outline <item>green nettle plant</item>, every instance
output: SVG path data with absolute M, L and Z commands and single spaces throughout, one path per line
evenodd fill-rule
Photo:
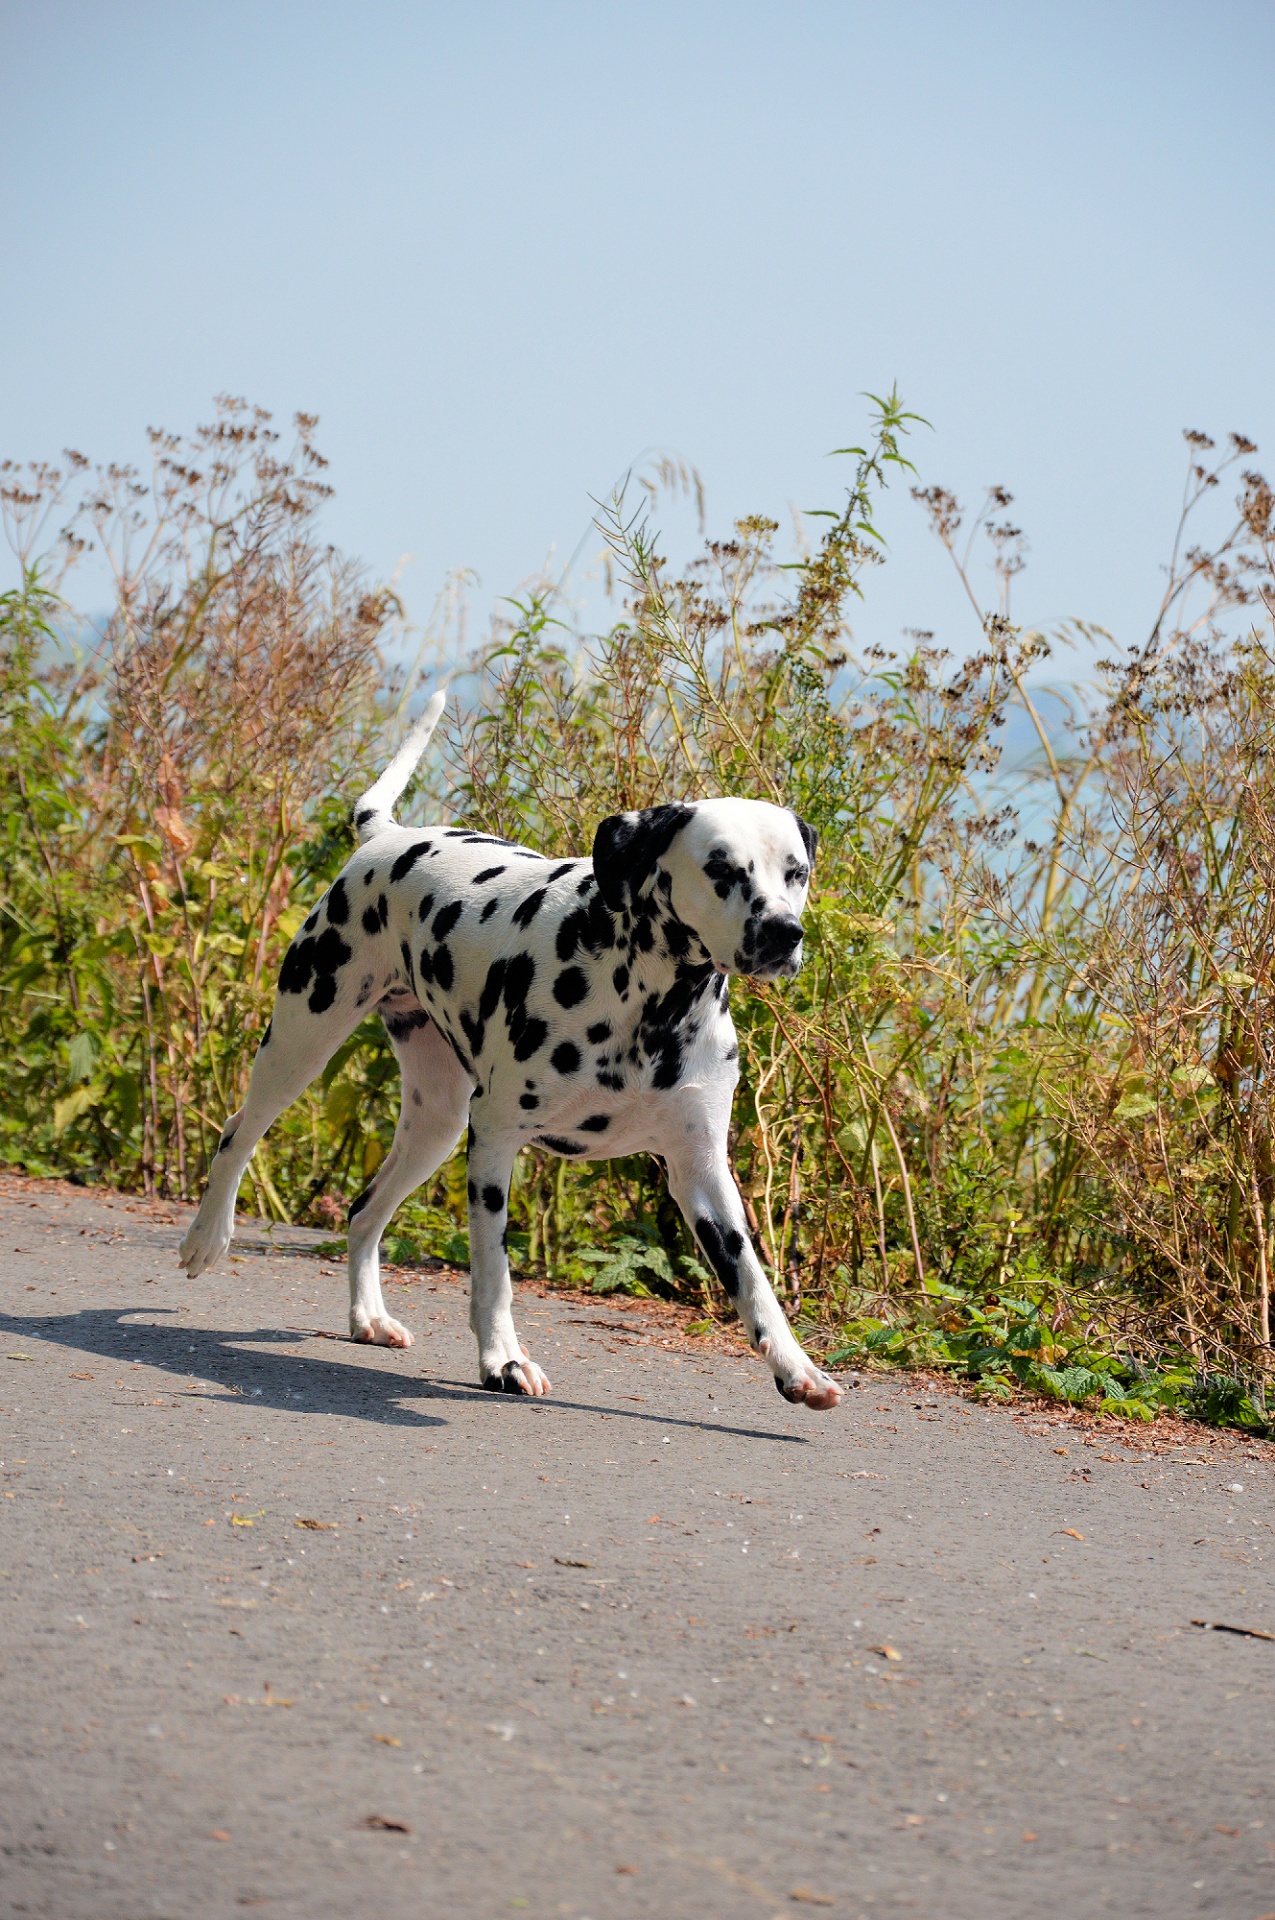
M 1246 440 L 1189 435 L 1188 482 L 1163 594 L 1148 631 L 1047 725 L 1036 669 L 1058 638 L 1015 626 L 1009 602 L 1024 545 L 999 488 L 969 518 L 942 487 L 910 488 L 950 556 L 974 623 L 960 653 L 913 635 L 907 652 L 856 651 L 849 617 L 885 552 L 872 520 L 882 491 L 913 476 L 903 448 L 914 419 L 893 395 L 875 402 L 872 438 L 845 452 L 850 483 L 811 553 L 781 564 L 773 521 L 746 517 L 679 574 L 660 556 L 649 520 L 618 498 L 600 516 L 620 613 L 604 631 L 583 632 L 550 587 L 514 602 L 459 677 L 443 750 L 424 769 L 408 812 L 465 820 L 556 854 L 586 850 L 599 819 L 616 809 L 732 791 L 792 804 L 821 834 L 803 973 L 793 983 L 732 986 L 742 1056 L 733 1153 L 758 1248 L 803 1335 L 833 1363 L 892 1361 L 946 1370 L 990 1395 L 1035 1394 L 1141 1420 L 1163 1407 L 1267 1431 L 1275 1185 L 1271 1059 L 1275 505 Z M 349 800 L 387 755 L 412 687 L 386 665 L 401 609 L 321 541 L 316 519 L 328 491 L 308 418 L 285 449 L 266 414 L 229 400 L 189 442 L 155 434 L 150 478 L 117 468 L 0 468 L 0 497 L 23 584 L 0 600 L 0 1015 L 8 1069 L 0 1097 L 0 1152 L 11 1165 L 192 1199 L 226 1114 L 240 1102 L 287 941 L 350 851 Z M 708 1325 L 721 1304 L 651 1158 L 574 1165 L 527 1152 L 518 1160 L 510 1214 L 514 1264 L 557 1283 L 695 1299 Z M 378 1021 L 362 1026 L 256 1152 L 242 1200 L 265 1217 L 337 1227 L 392 1137 L 398 1073 Z M 467 1261 L 462 1153 L 401 1210 L 386 1240 L 389 1259 Z M 90 537 L 113 568 L 111 616 L 94 630 L 63 599 L 55 568 Z M 1016 713 L 1037 749 L 1012 775 L 1001 768 L 1001 732 Z M 1213 543 L 1195 532 L 1229 478 L 1239 510 Z M 981 604 L 971 558 L 989 542 L 998 604 Z M 58 542 L 47 537 L 78 487 L 85 496 Z

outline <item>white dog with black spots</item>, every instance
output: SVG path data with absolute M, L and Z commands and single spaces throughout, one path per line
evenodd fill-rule
M 577 1160 L 649 1152 L 663 1160 L 672 1194 L 785 1399 L 819 1410 L 838 1405 L 842 1389 L 807 1358 L 786 1320 L 753 1247 L 726 1144 L 739 1052 L 726 998 L 729 974 L 775 979 L 798 972 L 815 833 L 789 809 L 730 797 L 615 814 L 598 827 L 591 858 L 554 859 L 460 826 L 410 829 L 391 815 L 444 706 L 438 693 L 391 763 L 354 810 L 359 848 L 295 937 L 282 965 L 273 1013 L 255 1060 L 245 1106 L 227 1121 L 200 1209 L 180 1248 L 189 1276 L 211 1268 L 231 1243 L 238 1186 L 257 1143 L 373 1008 L 382 1017 L 402 1070 L 402 1106 L 391 1150 L 349 1212 L 350 1329 L 355 1340 L 407 1348 L 414 1336 L 387 1313 L 379 1279 L 378 1244 L 397 1207 L 447 1159 L 467 1122 L 471 1308 L 482 1385 L 512 1394 L 545 1395 L 551 1384 L 516 1334 L 507 1247 L 507 1204 L 514 1159 L 524 1144 Z

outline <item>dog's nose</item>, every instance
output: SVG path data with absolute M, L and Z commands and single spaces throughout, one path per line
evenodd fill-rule
M 759 957 L 767 964 L 776 965 L 787 959 L 802 941 L 804 930 L 799 920 L 788 914 L 780 914 L 765 920 L 760 930 L 758 942 Z

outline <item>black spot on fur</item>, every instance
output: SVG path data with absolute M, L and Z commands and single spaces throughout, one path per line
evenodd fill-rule
M 423 1105 L 422 1096 L 418 1088 L 413 1088 L 411 1096 L 413 1105 L 419 1108 Z
M 588 983 L 584 974 L 579 968 L 572 967 L 564 970 L 557 976 L 553 986 L 553 996 L 560 1006 L 566 1009 L 572 1008 L 585 999 L 588 993 Z
M 359 811 L 355 817 L 355 827 L 360 829 L 376 817 L 375 809 L 367 808 Z
M 467 1180 L 467 1192 L 468 1198 L 471 1203 L 476 1204 L 478 1197 L 478 1189 L 475 1182 L 472 1178 Z
M 375 1190 L 375 1180 L 365 1188 L 350 1206 L 347 1218 L 352 1221 L 363 1209 L 371 1199 Z
M 579 946 L 592 955 L 613 945 L 615 934 L 614 922 L 600 897 L 567 915 L 559 926 L 556 938 L 556 949 L 559 960 L 566 961 L 571 959 Z
M 432 984 L 434 980 L 434 964 L 433 959 L 428 950 L 423 948 L 419 957 L 418 968 L 421 981 L 426 984 Z
M 307 1002 L 309 1010 L 316 1014 L 327 1011 L 336 999 L 336 981 L 334 975 L 321 975 L 316 980 Z
M 548 1026 L 543 1020 L 527 1018 L 522 1009 L 517 1009 L 518 1023 L 516 1032 L 514 1016 L 509 1019 L 509 1033 L 514 1045 L 514 1056 L 517 1061 L 524 1062 L 538 1052 L 548 1038 Z
M 556 1046 L 550 1057 L 550 1064 L 559 1073 L 565 1075 L 576 1072 L 580 1065 L 581 1057 L 578 1047 L 567 1040 Z
M 327 916 L 330 924 L 334 926 L 346 924 L 349 918 L 350 906 L 343 878 L 338 878 L 333 884 L 329 892 L 327 903 Z
M 439 942 L 444 941 L 453 929 L 463 913 L 463 903 L 455 901 L 440 909 L 435 918 L 432 931 L 434 939 Z
M 237 1130 L 236 1126 L 228 1126 L 224 1132 L 219 1142 L 218 1152 L 225 1151 L 231 1144 Z
M 515 1009 L 523 1007 L 535 976 L 535 963 L 532 957 L 524 952 L 510 957 L 505 965 L 503 996 L 507 1011 L 512 1014 Z
M 593 1024 L 587 1030 L 587 1039 L 592 1044 L 600 1044 L 611 1037 L 612 1029 L 610 1023 L 606 1021 L 601 1021 Z
M 479 1018 L 485 1021 L 491 1018 L 499 1005 L 504 987 L 507 963 L 504 959 L 496 959 L 489 968 L 479 1000 L 478 1007 Z
M 733 1297 L 739 1290 L 739 1258 L 743 1250 L 744 1243 L 742 1234 L 732 1228 L 723 1229 L 711 1216 L 700 1216 L 695 1223 L 695 1231 L 707 1258 L 728 1294 Z
M 571 871 L 576 863 L 572 861 L 567 861 L 555 867 L 547 878 L 550 885 Z
M 601 1134 L 608 1130 L 611 1123 L 611 1116 L 606 1114 L 599 1114 L 588 1117 L 578 1124 L 578 1131 L 596 1134 Z
M 538 1109 L 540 1102 L 536 1095 L 523 1093 L 519 1098 L 519 1104 L 524 1110 L 531 1111 Z
M 367 907 L 362 916 L 362 924 L 366 933 L 371 936 L 377 935 L 381 930 L 382 925 L 376 907 Z
M 610 1091 L 617 1092 L 623 1091 L 625 1083 L 622 1077 L 608 1069 L 599 1069 L 596 1075 L 597 1084 Z
M 273 1024 L 271 1019 L 268 1023 L 259 1045 L 259 1050 L 265 1048 L 269 1043 L 272 1037 L 272 1028 Z
M 505 1195 L 501 1188 L 494 1184 L 488 1184 L 483 1187 L 482 1194 L 483 1205 L 488 1212 L 494 1214 L 500 1213 L 505 1205 Z
M 564 1156 L 577 1156 L 583 1153 L 584 1149 L 580 1143 L 555 1136 L 543 1135 L 537 1135 L 537 1143 L 551 1151 Z
M 450 992 L 454 979 L 454 963 L 449 949 L 445 944 L 438 947 L 433 957 L 434 979 L 444 992 Z
M 504 873 L 507 869 L 503 864 L 482 870 L 473 877 L 472 884 L 477 885 L 483 884 L 492 879 Z
M 407 941 L 403 940 L 400 944 L 400 951 L 409 982 L 415 989 L 415 975 L 410 947 Z
M 304 923 L 302 931 L 308 933 L 313 931 L 317 923 L 319 915 L 317 907 L 308 917 Z
M 418 860 L 431 850 L 432 842 L 427 839 L 414 843 L 395 859 L 390 870 L 390 884 L 398 884 L 411 870 Z
M 420 901 L 418 912 L 419 920 L 423 923 L 428 917 L 433 907 L 435 898 L 435 894 L 426 894 Z
M 512 922 L 525 930 L 530 924 L 542 905 L 546 895 L 546 888 L 540 888 L 527 896 L 514 911 L 511 916 Z
M 500 903 L 499 897 L 493 897 L 484 907 L 480 917 L 480 922 L 484 923 L 498 910 Z
M 629 968 L 625 966 L 620 966 L 613 970 L 612 983 L 616 992 L 622 995 L 626 993 L 629 985 Z
M 364 884 L 370 886 L 374 880 L 375 874 L 375 868 L 371 867 L 364 873 Z

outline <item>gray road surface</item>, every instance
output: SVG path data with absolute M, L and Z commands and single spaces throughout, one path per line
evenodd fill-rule
M 220 1916 L 507 1916 L 546 1920 L 757 1920 L 823 1910 L 835 1919 L 1019 1920 L 1039 1916 L 1246 1920 L 1275 1914 L 1275 1643 L 1192 1628 L 1193 1616 L 1272 1630 L 1272 1448 L 1180 1430 L 1160 1452 L 1120 1433 L 979 1408 L 912 1381 L 868 1381 L 830 1417 L 786 1407 L 756 1362 L 686 1340 L 659 1311 L 523 1290 L 520 1326 L 555 1383 L 548 1403 L 480 1393 L 460 1281 L 419 1275 L 389 1296 L 420 1342 L 404 1355 L 294 1331 L 343 1328 L 344 1279 L 303 1234 L 248 1231 L 232 1264 L 193 1284 L 177 1271 L 178 1211 L 7 1178 L 0 1198 L 0 1913 L 63 1920 L 220 1920 Z

